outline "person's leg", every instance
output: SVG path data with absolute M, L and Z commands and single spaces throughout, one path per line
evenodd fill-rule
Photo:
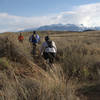
M 54 58 L 55 60 L 56 54 L 55 53 L 49 53 L 50 63 L 54 63 Z
M 53 56 L 51 52 L 48 53 L 49 63 L 53 64 L 51 63 L 53 63 Z
M 48 53 L 44 52 L 43 51 L 43 56 L 46 61 L 48 58 Z
M 37 44 L 33 43 L 33 55 L 36 55 L 36 45 Z

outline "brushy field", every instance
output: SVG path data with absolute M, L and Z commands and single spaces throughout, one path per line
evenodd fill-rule
M 100 38 L 100 32 L 98 31 L 82 32 L 68 32 L 62 31 L 64 32 L 43 31 L 42 32 L 38 31 L 38 35 L 39 34 L 41 38 L 41 42 L 39 44 L 37 48 L 37 56 L 32 55 L 32 46 L 29 42 L 29 36 L 32 35 L 32 32 L 24 32 L 23 34 L 25 38 L 24 39 L 23 43 L 20 43 L 17 38 L 18 38 L 19 33 L 8 33 L 0 34 L 0 100 L 80 100 L 74 95 L 80 96 L 82 93 L 85 97 L 85 95 L 90 93 L 90 90 L 95 91 L 94 95 L 97 96 L 100 91 L 96 91 L 98 86 L 99 89 L 100 85 Z M 53 68 L 49 70 L 45 70 L 48 66 L 45 62 L 43 58 L 39 55 L 39 51 L 41 44 L 44 40 L 44 36 L 47 36 L 45 35 L 49 35 L 52 40 L 56 43 L 58 49 L 57 56 L 55 60 L 55 63 Z M 92 90 L 88 87 L 95 87 Z M 83 100 L 85 100 L 84 97 Z M 95 99 L 98 100 L 100 99 Z

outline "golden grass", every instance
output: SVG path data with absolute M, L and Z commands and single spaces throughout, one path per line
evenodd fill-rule
M 67 100 L 68 97 L 67 92 L 68 92 L 67 88 L 67 84 L 68 80 L 74 80 L 72 79 L 82 82 L 90 82 L 99 81 L 100 72 L 99 71 L 100 67 L 99 61 L 100 63 L 100 47 L 99 43 L 100 43 L 99 37 L 100 35 L 98 31 L 96 32 L 67 32 L 61 32 L 43 31 L 45 32 L 38 31 L 38 34 L 39 32 L 41 38 L 41 42 L 38 46 L 38 52 L 42 42 L 44 41 L 44 37 L 49 34 L 52 40 L 54 40 L 57 46 L 58 50 L 56 60 L 54 65 L 51 69 L 47 71 L 42 68 L 49 66 L 44 63 L 44 59 L 42 59 L 39 54 L 37 57 L 32 56 L 31 52 L 32 50 L 31 44 L 29 42 L 29 36 L 32 35 L 32 32 L 24 32 L 23 34 L 25 38 L 23 42 L 24 43 L 20 43 L 17 38 L 19 33 L 14 33 L 16 34 L 11 33 L 1 34 L 0 37 L 0 52 L 2 52 L 0 55 L 0 100 Z

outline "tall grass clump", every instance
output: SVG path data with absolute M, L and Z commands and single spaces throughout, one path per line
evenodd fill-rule
M 60 65 L 56 64 L 50 70 L 46 71 L 41 68 L 41 64 L 37 64 L 34 60 L 35 59 L 31 59 L 31 54 L 29 55 L 30 52 L 28 50 L 28 44 L 27 47 L 24 47 L 24 42 L 22 45 L 21 43 L 17 41 L 17 36 L 12 34 L 9 34 L 9 37 L 7 34 L 0 42 L 1 44 L 5 44 L 6 45 L 1 45 L 0 51 L 1 49 L 2 53 L 0 60 L 0 100 L 66 100 L 67 96 L 66 98 L 67 91 L 66 93 L 66 80 L 62 69 Z M 29 43 L 25 41 L 25 45 Z M 41 60 L 39 57 L 37 60 Z M 39 62 L 37 63 L 41 63 L 43 62 Z M 43 66 L 47 66 L 49 65 L 45 65 Z
M 33 77 L 25 76 L 23 78 L 21 74 L 20 76 L 16 74 L 16 70 L 10 70 L 9 75 L 8 77 L 8 72 L 4 71 L 6 72 L 0 72 L 0 79 L 1 77 L 0 84 L 0 100 L 7 100 L 5 99 L 10 100 L 66 100 L 67 96 L 66 87 L 66 82 L 64 78 L 61 74 L 62 74 L 61 70 L 58 69 L 60 69 L 59 65 L 57 70 L 53 69 L 47 72 L 42 73 L 46 77 L 42 77 L 42 74 L 41 77 L 36 78 L 36 76 Z
M 46 73 L 50 73 L 46 76 L 48 77 L 44 79 L 40 82 L 41 84 L 40 99 L 38 100 L 66 100 L 67 96 L 66 83 L 66 81 L 62 70 L 60 66 L 55 66 L 59 68 L 53 68 L 48 72 Z
M 83 80 L 97 80 L 98 78 L 98 69 L 99 68 L 95 67 L 95 64 L 99 62 L 100 55 L 99 57 L 98 54 L 96 51 L 96 50 L 89 48 L 87 45 L 83 44 L 79 45 L 74 44 L 72 45 L 66 46 L 65 48 L 61 49 L 59 47 L 58 54 L 58 58 L 60 58 L 59 60 L 61 64 L 65 74 L 67 74 L 65 75 L 69 77 L 67 78 L 75 78 L 82 81 Z

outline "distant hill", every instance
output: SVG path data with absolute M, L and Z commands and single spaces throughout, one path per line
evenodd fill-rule
M 37 29 L 37 30 L 42 31 L 50 30 L 55 31 L 91 31 L 100 30 L 100 27 L 86 27 L 82 24 L 78 25 L 72 24 L 65 24 L 67 25 L 59 24 L 51 24 L 53 25 L 48 25 L 42 26 L 38 28 Z
M 67 25 L 59 24 L 53 24 L 49 25 L 46 25 L 35 28 L 32 28 L 26 29 L 22 32 L 34 31 L 32 30 L 45 31 L 49 30 L 54 31 L 80 31 L 78 32 L 83 31 L 91 31 L 100 30 L 100 27 L 86 27 L 82 24 L 78 25 L 72 24 L 65 24 Z
M 83 31 L 85 27 L 81 26 L 82 25 L 78 26 L 73 24 L 65 24 L 67 25 L 59 24 L 51 24 L 53 25 L 48 25 L 39 27 L 37 30 L 42 31 L 48 30 L 57 31 Z
M 92 31 L 97 31 L 94 29 L 86 29 L 88 30 L 83 30 L 83 32 Z

